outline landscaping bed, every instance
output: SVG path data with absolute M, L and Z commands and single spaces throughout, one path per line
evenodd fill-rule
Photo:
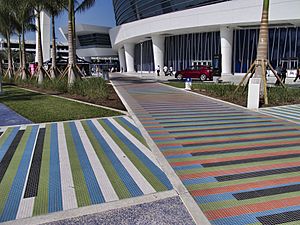
M 237 86 L 232 84 L 217 84 L 213 83 L 193 82 L 192 91 L 201 94 L 233 103 L 239 105 L 243 106 L 247 106 L 247 95 L 248 91 L 247 89 L 243 90 L 245 87 L 240 87 L 238 91 L 234 95 L 233 93 Z M 293 88 L 289 87 L 285 88 L 279 87 L 268 87 L 268 93 L 269 103 L 270 104 L 266 105 L 262 103 L 261 106 L 262 107 L 278 106 L 294 104 L 300 104 L 300 88 Z M 166 82 L 165 84 L 175 87 L 182 88 L 186 87 L 184 82 L 175 81 L 173 82 Z
M 122 114 L 118 112 L 84 104 L 43 94 L 38 93 L 29 91 L 12 86 L 4 86 L 4 93 L 0 97 L 0 103 L 4 104 L 21 115 L 35 123 L 50 122 L 57 121 L 74 120 L 90 118 L 94 118 L 115 116 L 122 115 Z
M 68 88 L 67 80 L 45 80 L 42 85 L 38 85 L 35 80 L 21 81 L 14 82 L 15 85 L 47 94 L 56 95 L 64 97 L 78 100 L 95 104 L 100 106 L 104 106 L 121 110 L 126 111 L 126 109 L 119 97 L 115 91 L 112 85 L 108 84 L 101 78 L 90 78 L 87 79 L 76 81 L 72 88 Z

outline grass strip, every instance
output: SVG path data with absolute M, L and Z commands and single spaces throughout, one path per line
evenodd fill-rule
M 25 90 L 10 86 L 4 86 L 4 94 L 0 96 L 0 103 L 4 104 L 21 115 L 33 122 L 38 123 L 58 121 L 75 120 L 89 118 L 94 118 L 114 116 L 122 115 L 121 113 L 105 109 L 84 104 L 43 94 L 41 94 Z

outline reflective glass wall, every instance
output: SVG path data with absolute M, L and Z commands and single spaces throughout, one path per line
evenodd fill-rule
M 130 22 L 163 14 L 173 12 L 206 5 L 213 4 L 226 1 L 231 1 L 229 0 L 146 0 L 113 0 L 114 9 L 116 21 L 117 25 L 119 25 Z
M 269 59 L 271 63 L 274 68 L 280 63 L 280 60 L 287 58 L 300 58 L 300 31 L 299 27 L 287 27 L 285 28 L 273 28 L 269 29 L 269 47 L 268 51 L 269 55 Z M 259 29 L 250 29 L 246 30 L 235 30 L 234 33 L 233 65 L 234 71 L 236 73 L 246 73 L 248 69 L 256 57 L 257 46 L 259 33 Z
M 166 37 L 165 42 L 165 63 L 168 67 L 172 66 L 175 71 L 184 69 L 191 66 L 193 61 L 208 60 L 213 60 L 214 54 L 220 54 L 220 32 L 210 32 L 208 33 L 197 33 L 181 35 Z
M 144 71 L 150 71 L 148 72 L 154 71 L 154 64 L 153 47 L 152 40 L 148 40 L 150 41 L 146 41 L 141 44 L 141 43 L 135 45 L 135 61 L 134 59 L 135 69 L 137 71 L 141 71 L 141 69 Z M 142 66 L 141 68 L 141 64 L 142 62 Z

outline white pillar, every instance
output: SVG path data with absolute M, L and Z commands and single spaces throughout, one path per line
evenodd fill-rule
M 233 29 L 228 27 L 221 27 L 220 31 L 221 43 L 222 64 L 222 75 L 227 75 L 232 74 L 232 57 L 233 39 Z
M 41 37 L 43 53 L 43 60 L 46 61 L 50 59 L 50 32 L 51 28 L 50 21 L 50 17 L 46 12 L 42 11 L 40 15 L 41 25 Z M 36 53 L 35 60 L 37 63 L 38 59 L 37 61 L 38 53 L 37 55 L 38 44 L 37 31 L 36 33 Z M 36 22 L 37 24 L 37 21 Z
M 133 43 L 125 43 L 124 46 L 125 54 L 125 58 L 126 62 L 127 72 L 135 72 L 134 65 L 134 52 L 135 44 Z
M 122 71 L 122 67 L 124 72 L 126 71 L 125 55 L 125 50 L 124 48 L 120 48 L 119 47 L 118 52 L 120 67 L 120 72 Z
M 161 70 L 161 72 L 164 66 L 164 51 L 165 49 L 164 44 L 165 38 L 164 36 L 160 36 L 156 35 L 157 36 L 152 36 L 153 48 L 154 60 L 155 70 L 159 64 Z

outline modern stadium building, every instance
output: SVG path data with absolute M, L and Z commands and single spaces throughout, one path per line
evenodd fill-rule
M 138 70 L 149 71 L 154 71 L 157 66 L 172 66 L 176 71 L 195 64 L 211 64 L 222 72 L 222 76 L 244 74 L 255 59 L 257 47 L 263 0 L 113 0 L 115 15 L 117 26 L 109 31 L 113 48 L 118 51 L 120 67 L 129 72 Z M 269 38 L 269 60 L 275 68 L 284 58 L 291 69 L 297 66 L 300 56 L 300 0 L 270 0 L 270 12 L 269 17 L 270 21 Z

